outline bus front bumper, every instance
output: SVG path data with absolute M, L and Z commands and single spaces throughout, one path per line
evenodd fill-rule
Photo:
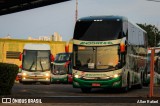
M 58 82 L 67 83 L 68 82 L 67 78 L 51 78 L 51 82 L 53 83 Z
M 50 78 L 40 78 L 42 79 L 34 78 L 22 78 L 22 82 L 50 82 Z
M 73 87 L 76 88 L 86 88 L 84 87 L 91 88 L 121 88 L 122 86 L 122 79 L 121 81 L 122 77 L 120 75 L 119 77 L 110 79 L 102 80 L 85 80 L 77 78 L 73 78 Z
M 60 83 L 68 83 L 68 79 L 67 75 L 63 76 L 65 75 L 60 76 L 62 75 L 56 75 L 58 76 L 55 75 L 51 77 L 51 83 L 57 83 L 55 82 Z

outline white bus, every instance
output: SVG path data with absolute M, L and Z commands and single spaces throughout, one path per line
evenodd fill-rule
M 90 92 L 92 88 L 120 88 L 126 91 L 133 85 L 138 86 L 136 87 L 142 88 L 143 81 L 143 77 L 146 72 L 147 48 L 147 39 L 146 32 L 137 25 L 130 22 L 127 18 L 120 16 L 89 16 L 91 17 L 86 17 L 78 19 L 76 23 L 73 38 L 73 71 L 72 69 L 73 75 L 73 88 L 81 88 L 82 92 Z
M 50 84 L 50 80 L 51 66 L 51 61 L 53 61 L 52 59 L 53 55 L 52 57 L 50 46 L 46 44 L 26 44 L 24 47 L 24 49 L 22 55 L 20 56 L 20 60 L 22 60 L 22 71 L 21 73 L 22 77 L 21 81 L 23 84 L 26 83 L 33 82 L 31 83 L 36 82 L 40 82 L 46 84 Z

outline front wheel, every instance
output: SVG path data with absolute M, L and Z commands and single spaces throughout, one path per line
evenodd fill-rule
M 90 93 L 91 92 L 91 88 L 81 88 L 81 91 L 84 93 Z

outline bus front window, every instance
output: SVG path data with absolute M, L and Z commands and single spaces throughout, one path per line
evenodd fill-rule
M 41 71 L 48 70 L 50 68 L 50 64 L 49 53 L 48 51 L 38 51 L 37 54 L 37 70 L 43 70 Z
M 55 62 L 64 62 L 69 61 L 70 55 L 69 53 L 59 53 L 61 54 L 57 54 L 55 60 Z
M 122 23 L 121 21 L 117 21 L 113 20 L 114 21 L 109 20 L 111 21 L 80 21 L 76 22 L 76 26 L 75 28 L 73 40 L 74 39 L 89 41 L 98 41 L 96 40 L 100 41 L 113 40 L 122 38 Z
M 23 57 L 22 66 L 24 70 L 31 71 L 45 71 L 50 69 L 50 61 L 49 57 L 50 53 L 49 51 L 44 51 L 30 50 L 24 50 Z
M 55 75 L 62 75 L 67 74 L 68 70 L 67 69 L 64 65 L 53 65 L 52 69 L 52 73 Z
M 109 46 L 107 47 L 97 47 L 97 69 L 109 69 L 117 67 L 115 66 L 118 65 L 118 46 Z
M 74 61 L 75 61 L 74 63 L 74 67 L 79 69 L 90 70 L 101 69 L 110 70 L 114 69 L 113 70 L 117 67 L 119 59 L 118 61 L 119 54 L 118 56 L 118 45 L 114 46 L 110 46 L 98 47 L 94 47 L 78 46 L 74 46 L 75 50 L 74 57 L 75 58 Z

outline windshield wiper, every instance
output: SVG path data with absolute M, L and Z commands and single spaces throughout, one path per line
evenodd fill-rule
M 30 71 L 34 63 L 34 61 L 33 61 L 29 69 Z
M 42 69 L 43 72 L 43 67 L 41 61 L 41 57 L 40 59 L 40 65 Z

